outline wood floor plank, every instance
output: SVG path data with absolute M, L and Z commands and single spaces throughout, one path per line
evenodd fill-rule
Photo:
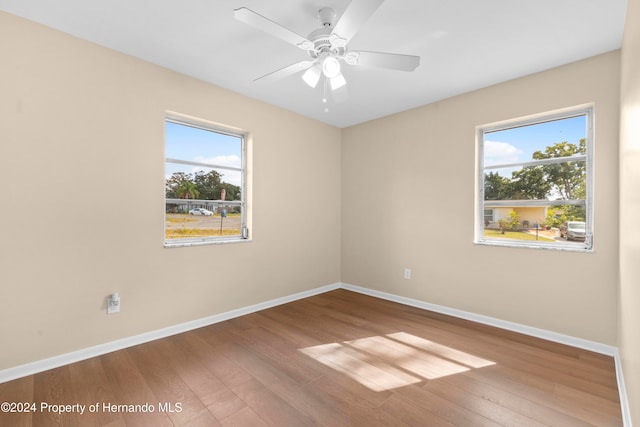
M 267 329 L 260 327 L 256 327 L 236 333 L 238 342 L 242 342 L 245 347 L 250 348 L 267 359 L 280 370 L 299 382 L 304 383 L 312 381 L 320 376 L 319 368 L 316 364 L 312 363 L 298 352 L 296 346 L 290 343 L 285 339 Z
M 99 405 L 99 402 L 110 402 L 115 401 L 115 397 L 110 388 L 106 385 L 108 381 L 102 364 L 99 358 L 90 359 L 69 365 L 71 383 L 74 387 L 74 400 L 87 406 L 87 409 L 81 418 L 82 424 L 88 426 L 116 425 L 124 422 L 121 414 L 100 410 L 90 411 L 90 405 Z
M 175 351 L 172 362 L 172 366 L 180 377 L 191 389 L 202 403 L 214 416 L 219 421 L 224 419 L 243 409 L 247 405 L 241 399 L 209 370 L 198 355 L 191 351 L 186 340 L 186 333 L 167 338 L 173 345 Z M 205 347 L 204 351 L 208 351 Z
M 509 368 L 496 367 L 489 372 L 475 371 L 471 371 L 466 374 L 480 379 L 493 385 L 507 389 L 525 399 L 530 401 L 535 405 L 542 405 L 556 410 L 569 416 L 588 423 L 592 425 L 605 426 L 609 426 L 622 425 L 621 415 L 612 416 L 595 411 L 579 402 L 569 399 L 559 398 L 555 393 L 555 388 L 553 384 L 547 382 L 539 383 L 536 378 L 528 374 L 523 374 Z
M 617 399 L 617 381 L 610 376 L 611 365 L 607 370 L 600 368 L 595 368 L 586 364 L 580 358 L 569 358 L 564 355 L 518 343 L 513 343 L 494 337 L 486 337 L 482 338 L 496 348 L 503 349 L 509 348 L 514 359 L 542 373 L 544 372 L 550 376 L 557 378 L 557 375 L 563 375 L 567 381 L 575 384 L 577 388 L 588 387 L 593 393 L 598 392 L 602 397 L 609 398 L 613 396 Z
M 478 396 L 472 393 L 468 393 L 464 389 L 448 383 L 433 381 L 424 385 L 425 389 L 445 400 L 453 403 L 478 415 L 478 419 L 487 419 L 499 425 L 514 426 L 522 426 L 539 427 L 545 425 L 535 419 L 522 414 Z
M 233 390 L 255 413 L 259 414 L 260 418 L 270 425 L 279 426 L 313 426 L 314 424 L 311 418 L 293 407 L 266 386 L 256 380 L 252 380 L 241 385 L 233 388 Z
M 58 367 L 37 376 L 34 382 L 34 401 L 41 409 L 43 404 L 64 404 L 73 402 L 73 396 L 70 395 L 70 389 L 72 386 L 70 380 L 70 372 L 68 366 Z M 79 421 L 74 418 L 70 418 L 68 414 L 61 414 L 47 410 L 40 409 L 34 413 L 33 422 L 36 425 L 61 425 L 80 426 Z
M 194 419 L 209 421 L 210 425 L 217 425 L 217 421 L 202 402 L 176 372 L 175 351 L 171 340 L 158 340 L 146 344 L 145 348 L 138 346 L 133 348 L 128 351 L 145 380 L 157 398 L 157 410 L 166 414 L 176 426 L 187 425 Z M 194 369 L 193 364 L 179 367 L 183 371 Z
M 18 414 L 0 413 L 0 425 L 15 426 L 217 426 L 396 426 L 547 426 L 578 427 L 587 425 L 622 426 L 615 365 L 611 357 L 436 313 L 340 289 L 41 373 L 0 385 L 0 401 L 63 404 L 105 404 L 105 410 L 84 414 L 46 411 Z M 126 408 L 152 404 L 153 412 L 130 411 Z
M 327 394 L 344 401 L 349 407 L 356 408 L 361 408 L 364 410 L 372 410 L 381 407 L 392 394 L 393 392 L 389 390 L 383 391 L 374 391 L 366 387 L 344 375 L 332 369 L 327 369 L 326 374 L 314 381 L 310 386 L 318 389 Z
M 533 401 L 515 393 L 507 386 L 502 387 L 499 385 L 481 381 L 481 379 L 472 377 L 467 373 L 457 375 L 453 375 L 441 378 L 435 381 L 453 385 L 465 391 L 465 393 L 470 393 L 516 412 L 522 415 L 536 420 L 544 425 L 571 427 L 583 427 L 591 425 L 557 410 Z
M 398 394 L 394 394 L 388 399 L 382 407 L 382 409 L 400 420 L 407 425 L 412 426 L 429 426 L 438 427 L 442 426 L 449 427 L 457 425 L 420 406 Z
M 100 402 L 110 408 L 114 405 L 134 405 L 156 404 L 158 400 L 129 354 L 128 349 L 110 353 L 100 357 L 108 383 L 115 397 L 113 401 Z M 173 426 L 173 424 L 165 413 L 153 412 L 143 412 L 135 410 L 118 411 L 124 420 L 126 426 L 143 427 L 151 424 L 155 426 Z M 142 344 L 141 348 L 148 348 Z
M 32 425 L 34 412 L 32 410 L 32 406 L 35 402 L 33 397 L 34 383 L 34 376 L 29 376 L 0 384 L 0 402 L 6 402 L 11 405 L 8 409 L 0 411 L 0 426 L 4 426 L 27 427 Z
M 486 404 L 480 400 L 473 403 L 476 404 L 467 406 L 459 403 L 457 399 L 453 401 L 432 392 L 425 387 L 415 386 L 411 386 L 396 390 L 396 394 L 406 401 L 411 403 L 422 410 L 427 411 L 455 425 L 467 425 L 492 427 L 504 425 L 481 414 L 475 406 L 479 403 L 486 407 Z
M 237 413 L 227 418 L 222 422 L 222 426 L 227 427 L 268 427 L 268 424 L 265 423 L 258 414 L 256 414 L 250 407 L 246 407 Z

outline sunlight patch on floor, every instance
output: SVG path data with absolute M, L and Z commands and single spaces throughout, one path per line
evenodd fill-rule
M 494 362 L 404 332 L 399 332 L 382 336 L 376 336 L 338 343 L 325 344 L 299 349 L 302 353 L 331 368 L 346 375 L 363 385 L 375 391 L 383 391 L 463 372 L 492 365 Z

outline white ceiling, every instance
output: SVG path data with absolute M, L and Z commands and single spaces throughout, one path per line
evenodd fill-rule
M 111 0 L 107 1 L 71 0 L 0 0 L 1 9 L 79 37 L 228 89 L 339 127 L 348 126 L 620 48 L 626 9 L 626 0 L 386 0 L 349 43 L 349 49 L 421 55 L 421 65 L 412 73 L 351 66 L 342 67 L 348 83 L 348 98 L 339 104 L 330 100 L 328 112 L 324 112 L 322 84 L 311 90 L 297 74 L 275 82 L 252 80 L 277 69 L 308 58 L 304 51 L 235 20 L 233 9 L 247 7 L 304 36 L 321 26 L 315 15 L 321 7 L 332 6 L 340 16 L 350 0 L 185 0 Z

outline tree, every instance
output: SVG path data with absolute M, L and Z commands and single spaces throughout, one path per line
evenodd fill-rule
M 178 198 L 185 199 L 195 199 L 199 197 L 199 192 L 197 189 L 195 184 L 191 181 L 186 181 L 181 183 L 178 189 Z
M 191 174 L 182 172 L 174 172 L 171 177 L 166 180 L 165 189 L 165 193 L 167 198 L 179 198 L 179 191 L 184 182 L 191 182 L 192 179 Z
M 182 172 L 174 172 L 171 177 L 166 180 L 165 187 L 165 193 L 167 198 L 172 198 L 214 200 L 219 200 L 221 197 L 221 190 L 225 188 L 226 194 L 226 200 L 241 200 L 241 187 L 236 185 L 221 181 L 223 175 L 214 170 L 205 173 L 202 169 L 193 174 Z
M 219 199 L 220 197 L 220 190 L 224 188 L 226 192 L 226 200 L 241 200 L 241 189 L 240 187 L 226 182 L 222 182 L 219 186 L 217 193 Z
M 586 191 L 586 161 L 567 162 L 547 165 L 542 166 L 546 180 L 551 186 L 552 193 L 559 195 L 561 199 L 568 200 L 572 200 L 585 197 Z M 578 145 L 566 142 L 561 142 L 545 148 L 544 152 L 538 151 L 533 153 L 533 159 L 545 159 L 563 157 L 568 157 L 581 154 L 586 154 L 586 139 L 580 139 Z
M 586 215 L 586 210 L 585 206 L 579 205 L 564 205 L 562 207 L 567 221 L 585 221 Z
M 206 173 L 202 170 L 195 173 L 193 180 L 201 199 L 212 200 L 219 199 L 220 192 L 221 174 L 214 170 Z
M 512 198 L 513 191 L 511 185 L 511 181 L 507 178 L 500 175 L 496 172 L 490 172 L 485 174 L 484 185 L 484 200 L 503 200 Z
M 545 175 L 544 166 L 526 166 L 519 170 L 513 172 L 511 186 L 513 190 L 512 199 L 530 199 L 537 200 L 546 199 L 547 195 L 550 193 L 552 186 L 547 180 Z
M 586 161 L 564 161 L 560 163 L 530 166 L 525 166 L 521 169 L 513 172 L 511 179 L 505 178 L 496 173 L 492 172 L 485 174 L 485 200 L 521 200 L 525 199 L 538 200 L 553 198 L 564 200 L 584 200 L 586 195 Z M 533 160 L 539 160 L 572 156 L 586 154 L 586 139 L 582 138 L 578 145 L 565 142 L 556 143 L 547 147 L 542 151 L 535 151 L 532 156 Z M 584 217 L 584 208 L 578 206 L 573 217 Z M 569 208 L 575 211 L 577 208 Z
M 555 209 L 548 209 L 547 214 L 545 220 L 545 225 L 550 228 L 554 227 L 559 228 L 563 223 L 567 221 L 567 218 L 565 212 L 565 210 L 562 206 L 557 213 Z
M 505 230 L 516 230 L 518 226 L 519 222 L 519 216 L 514 210 L 510 210 L 508 218 L 504 218 L 499 220 L 499 224 L 502 234 L 505 234 Z

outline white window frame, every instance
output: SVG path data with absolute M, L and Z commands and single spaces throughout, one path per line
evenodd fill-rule
M 241 166 L 239 167 L 209 163 L 196 162 L 190 160 L 165 157 L 165 165 L 169 163 L 186 165 L 199 166 L 210 169 L 241 172 L 241 201 L 225 201 L 222 205 L 239 205 L 241 209 L 241 231 L 239 235 L 170 239 L 166 239 L 166 205 L 168 200 L 165 193 L 164 208 L 164 247 L 168 248 L 190 246 L 206 245 L 237 242 L 250 241 L 249 230 L 247 223 L 248 216 L 247 209 L 247 145 L 248 133 L 234 128 L 212 123 L 208 121 L 168 111 L 163 122 L 164 127 L 167 122 L 239 138 L 241 146 Z
M 476 127 L 476 193 L 475 232 L 474 243 L 483 245 L 558 250 L 581 252 L 593 252 L 593 231 L 594 219 L 593 198 L 594 154 L 594 107 L 592 103 L 531 116 L 488 124 Z M 584 204 L 586 215 L 585 221 L 586 237 L 583 245 L 572 243 L 532 241 L 521 241 L 497 238 L 488 238 L 484 236 L 484 210 L 504 206 L 511 206 L 514 201 L 502 200 L 484 201 L 484 178 L 486 170 L 491 170 L 499 168 L 519 167 L 568 162 L 568 161 L 584 160 L 586 164 L 586 194 L 584 200 L 517 200 L 519 206 L 556 206 L 576 204 Z M 485 170 L 484 161 L 484 140 L 485 134 L 497 131 L 575 117 L 586 116 L 586 154 L 584 155 L 509 163 L 488 166 Z

